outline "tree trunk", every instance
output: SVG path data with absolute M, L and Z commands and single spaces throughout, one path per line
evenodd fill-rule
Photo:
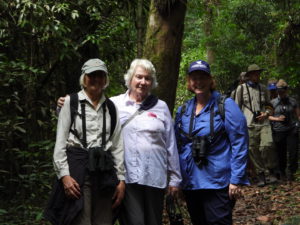
M 143 0 L 138 0 L 136 16 L 136 20 L 137 36 L 137 58 L 141 58 L 143 54 L 143 49 L 144 31 L 145 18 L 143 15 Z
M 159 98 L 165 101 L 168 105 L 171 112 L 173 111 L 176 91 L 177 82 L 179 71 L 181 52 L 182 39 L 184 27 L 184 21 L 186 9 L 186 0 L 161 1 L 157 0 L 152 0 L 150 8 L 149 17 L 146 35 L 146 39 L 144 49 L 144 57 L 150 60 L 156 68 L 159 86 L 155 91 Z
M 204 25 L 204 30 L 206 37 L 210 37 L 213 31 L 214 7 L 216 7 L 218 4 L 218 0 L 205 0 L 204 3 L 205 10 Z M 210 65 L 211 64 L 214 62 L 214 54 L 212 41 L 209 40 L 206 44 L 207 57 L 207 61 Z

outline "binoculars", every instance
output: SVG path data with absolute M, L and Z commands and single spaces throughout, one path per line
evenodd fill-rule
M 104 151 L 103 147 L 101 146 L 102 147 L 97 147 L 89 148 L 88 151 L 89 160 L 88 161 L 88 168 L 90 172 L 100 172 L 109 171 L 113 169 L 114 168 L 114 164 L 112 156 L 110 151 Z
M 202 166 L 207 164 L 207 162 L 206 158 L 209 146 L 209 142 L 210 143 L 207 137 L 205 136 L 198 136 L 193 138 L 192 147 L 192 154 L 195 162 L 197 166 L 201 168 Z
M 253 118 L 254 122 L 258 122 L 258 120 L 259 119 L 255 118 L 261 115 L 261 112 L 260 111 L 256 111 L 254 112 L 253 113 Z

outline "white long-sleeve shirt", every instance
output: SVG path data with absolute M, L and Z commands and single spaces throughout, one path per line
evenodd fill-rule
M 68 175 L 70 175 L 69 168 L 67 161 L 66 149 L 68 146 L 83 147 L 79 139 L 70 132 L 69 131 L 71 123 L 70 112 L 70 97 L 67 95 L 64 105 L 61 109 L 58 120 L 56 140 L 53 158 L 54 160 L 54 167 L 58 178 Z M 102 105 L 105 100 L 105 96 L 103 94 L 96 108 L 93 107 L 92 102 L 83 90 L 78 93 L 78 99 L 87 101 L 85 109 L 86 117 L 86 126 L 87 148 L 101 146 L 102 140 L 103 110 Z M 119 180 L 125 180 L 124 176 L 125 172 L 124 167 L 124 156 L 123 141 L 119 119 L 118 111 L 117 109 L 116 125 L 115 130 L 110 138 L 110 126 L 111 118 L 108 109 L 106 105 L 106 150 L 110 149 L 114 160 L 117 176 Z M 77 130 L 80 138 L 82 138 L 82 121 L 80 117 L 76 115 L 72 128 Z M 77 112 L 81 114 L 81 107 L 79 103 Z
M 126 172 L 125 179 L 126 183 L 135 183 L 160 188 L 165 188 L 167 185 L 168 175 L 169 177 L 169 186 L 179 186 L 181 179 L 179 160 L 175 136 L 172 119 L 168 107 L 164 101 L 159 100 L 157 104 L 152 108 L 138 115 L 125 126 L 122 130 L 124 141 L 125 164 Z M 126 93 L 111 98 L 119 110 L 120 120 L 121 124 L 124 124 L 130 117 L 141 106 L 130 99 L 127 91 Z

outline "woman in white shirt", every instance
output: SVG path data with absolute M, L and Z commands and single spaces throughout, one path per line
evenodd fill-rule
M 120 118 L 124 140 L 124 148 L 126 173 L 125 178 L 126 186 L 125 197 L 123 201 L 123 207 L 120 214 L 120 221 L 122 225 L 158 225 L 162 224 L 163 199 L 164 199 L 165 188 L 168 186 L 168 192 L 174 195 L 178 190 L 181 178 L 178 154 L 172 120 L 167 104 L 151 94 L 151 90 L 157 86 L 155 66 L 148 60 L 144 59 L 135 59 L 124 77 L 128 90 L 123 94 L 111 98 L 119 110 Z
M 125 195 L 119 216 L 120 225 L 162 225 L 163 203 L 165 190 L 168 186 L 167 192 L 172 195 L 176 194 L 181 181 L 180 167 L 177 148 L 171 115 L 166 103 L 150 93 L 157 86 L 156 73 L 154 66 L 149 60 L 143 59 L 136 59 L 132 61 L 129 69 L 124 77 L 128 90 L 123 94 L 110 98 L 118 108 L 124 143 L 125 166 L 126 170 L 125 177 L 126 186 Z M 64 98 L 58 99 L 58 105 L 63 105 Z

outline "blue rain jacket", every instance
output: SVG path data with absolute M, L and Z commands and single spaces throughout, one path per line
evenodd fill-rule
M 227 187 L 230 183 L 233 184 L 245 185 L 249 184 L 246 174 L 247 161 L 248 155 L 248 131 L 245 117 L 233 99 L 227 98 L 224 103 L 225 117 L 224 122 L 221 116 L 218 109 L 217 99 L 221 96 L 218 92 L 214 91 L 208 103 L 194 119 L 192 133 L 198 136 L 210 135 L 210 110 L 214 110 L 214 131 L 216 135 L 209 147 L 207 155 L 207 164 L 199 168 L 195 163 L 192 154 L 192 140 L 187 137 L 180 132 L 179 126 L 185 133 L 189 133 L 190 120 L 195 105 L 196 97 L 186 102 L 186 111 L 181 115 L 182 106 L 178 108 L 175 120 L 175 129 L 179 153 L 181 171 L 183 180 L 181 185 L 184 190 L 211 189 L 219 189 Z

